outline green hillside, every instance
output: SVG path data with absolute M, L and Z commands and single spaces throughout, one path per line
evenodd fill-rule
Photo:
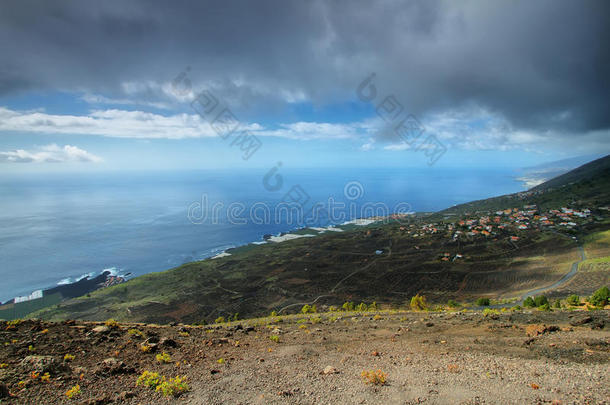
M 535 204 L 542 209 L 558 208 L 570 204 L 599 207 L 608 204 L 610 200 L 610 155 L 586 164 L 569 172 L 545 182 L 527 191 L 481 200 L 474 201 L 449 208 L 434 214 L 433 218 L 441 218 L 448 215 L 463 215 L 468 213 L 485 212 L 490 212 L 511 207 L 518 207 L 525 205 Z

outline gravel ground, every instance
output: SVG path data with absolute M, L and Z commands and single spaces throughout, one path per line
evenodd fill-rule
M 26 321 L 7 330 L 7 324 L 0 325 L 0 363 L 6 364 L 0 371 L 0 381 L 12 396 L 0 399 L 3 404 L 57 404 L 61 403 L 102 404 L 109 403 L 132 404 L 180 403 L 185 404 L 412 404 L 416 403 L 439 404 L 605 404 L 610 402 L 610 335 L 607 328 L 610 310 L 596 311 L 507 313 L 485 316 L 481 313 L 434 313 L 326 314 L 298 322 L 299 317 L 270 318 L 212 327 L 137 325 L 109 325 L 76 322 L 58 323 Z M 186 376 L 190 390 L 177 398 L 165 398 L 153 389 L 136 385 L 137 377 L 146 370 L 157 372 L 167 377 Z M 381 370 L 386 376 L 386 384 L 366 384 L 361 375 L 364 370 Z M 80 385 L 80 393 L 70 401 L 64 393 L 76 384 Z M 169 363 L 161 364 L 154 358 L 163 351 L 172 357 Z M 42 371 L 49 372 L 49 381 L 41 381 Z M 75 355 L 73 361 L 63 362 L 65 354 Z M 37 369 L 41 372 L 38 378 L 30 374 Z M 50 364 L 40 365 L 42 355 Z M 141 350 L 143 344 L 150 347 L 148 353 Z

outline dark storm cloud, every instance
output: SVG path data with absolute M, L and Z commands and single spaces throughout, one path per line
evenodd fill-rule
M 475 105 L 504 118 L 513 128 L 538 131 L 585 132 L 610 128 L 608 64 L 610 60 L 610 3 L 606 1 L 404 1 L 230 1 L 202 2 L 106 1 L 40 1 L 4 1 L 0 7 L 0 93 L 46 88 L 123 96 L 127 93 L 153 102 L 165 97 L 160 84 L 169 82 L 184 66 L 190 66 L 194 86 L 213 87 L 234 103 L 261 108 L 282 102 L 305 99 L 317 104 L 354 99 L 357 84 L 371 72 L 376 71 L 381 91 L 395 94 L 410 112 L 422 114 Z

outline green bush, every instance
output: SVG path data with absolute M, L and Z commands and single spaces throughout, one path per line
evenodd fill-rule
M 307 305 L 307 304 L 303 306 L 301 310 L 302 313 L 305 314 L 309 313 L 311 309 L 310 305 Z
M 177 377 L 179 376 L 171 378 L 168 380 L 163 379 L 163 382 L 156 387 L 156 391 L 162 393 L 166 397 L 177 397 L 186 392 L 190 390 L 190 388 L 186 382 L 186 377 Z
M 359 312 L 363 312 L 367 311 L 368 307 L 364 302 L 362 302 L 354 309 Z
M 417 296 L 412 297 L 410 303 L 410 305 L 411 309 L 416 310 L 426 310 L 427 308 L 427 303 L 425 297 L 418 294 L 415 295 Z
M 557 301 L 556 299 L 553 305 L 554 308 L 559 309 L 561 308 L 561 302 L 558 298 Z
M 460 306 L 457 302 L 451 299 L 449 300 L 448 301 L 447 306 L 451 308 L 456 308 Z
M 354 309 L 354 303 L 352 302 L 346 302 L 342 305 L 342 309 L 345 311 L 353 311 Z
M 580 298 L 578 295 L 574 294 L 573 294 L 569 296 L 568 296 L 566 301 L 569 305 L 576 306 L 580 305 Z
M 550 306 L 548 302 L 543 304 L 539 306 L 538 305 L 538 309 L 542 311 L 550 311 Z
M 544 305 L 549 305 L 549 302 L 546 296 L 542 295 L 541 295 L 534 298 L 535 305 L 536 307 L 540 307 Z
M 490 304 L 490 299 L 488 298 L 478 298 L 476 301 L 476 305 L 479 306 L 489 306 Z
M 536 306 L 534 300 L 531 298 L 533 297 L 528 297 L 524 300 L 523 305 L 526 308 L 532 308 Z
M 610 299 L 610 289 L 607 287 L 603 287 L 592 293 L 594 294 L 590 297 L 589 302 L 593 305 L 597 307 L 603 307 L 609 303 Z

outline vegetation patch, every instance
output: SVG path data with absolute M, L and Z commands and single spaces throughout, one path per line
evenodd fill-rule
M 362 371 L 361 376 L 363 380 L 366 384 L 379 385 L 387 385 L 387 375 L 380 369 L 377 370 L 366 370 Z

